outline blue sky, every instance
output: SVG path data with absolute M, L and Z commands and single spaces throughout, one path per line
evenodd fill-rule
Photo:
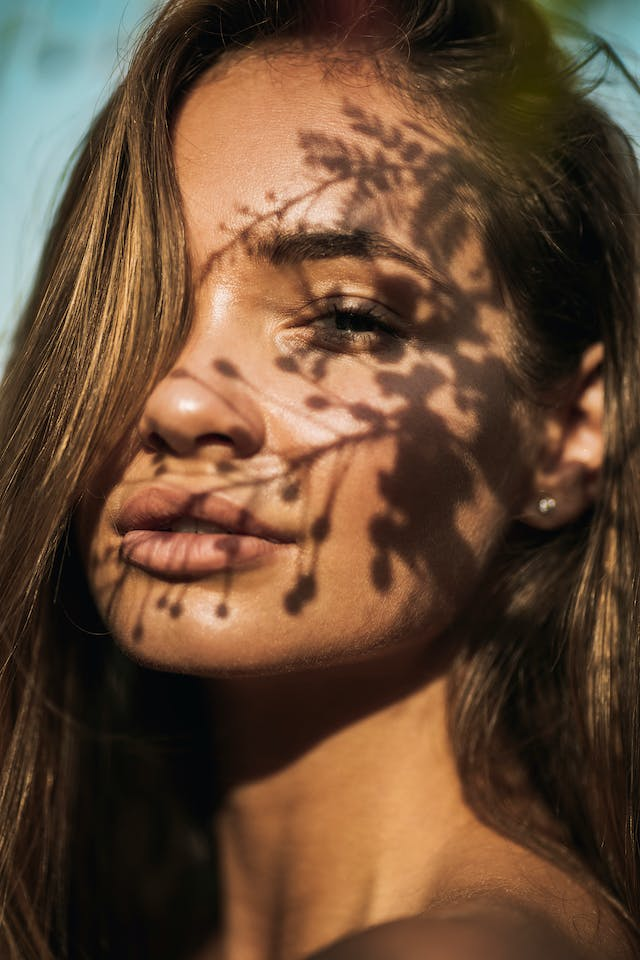
M 0 60 L 0 129 L 3 138 L 0 153 L 0 362 L 4 354 L 14 319 L 28 291 L 46 227 L 72 151 L 122 69 L 122 59 L 135 28 L 153 4 L 149 0 L 41 0 L 0 0 L 0 38 L 9 54 Z
M 0 61 L 0 130 L 3 134 L 0 155 L 0 362 L 5 352 L 15 316 L 27 294 L 46 227 L 72 151 L 106 94 L 121 73 L 124 54 L 138 24 L 154 4 L 151 0 L 0 0 L 0 44 L 8 49 Z M 640 0 L 604 0 L 591 25 L 619 48 L 636 73 L 640 76 Z M 613 86 L 608 92 L 610 106 L 640 138 L 640 96 L 634 101 L 619 87 Z

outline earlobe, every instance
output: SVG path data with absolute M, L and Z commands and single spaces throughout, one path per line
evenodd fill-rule
M 524 522 L 539 529 L 553 530 L 577 520 L 592 504 L 597 497 L 604 452 L 603 421 L 604 411 L 604 390 L 602 374 L 603 346 L 598 342 L 587 349 L 582 358 L 579 369 L 559 402 L 544 416 L 541 431 L 542 440 L 533 474 L 532 491 L 521 517 Z

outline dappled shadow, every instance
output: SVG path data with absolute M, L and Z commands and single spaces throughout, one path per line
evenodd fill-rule
M 256 285 L 269 304 L 282 285 L 290 304 L 275 300 L 269 329 L 283 333 L 266 353 L 249 327 L 238 330 L 237 342 L 198 357 L 186 350 L 166 377 L 175 389 L 198 389 L 230 417 L 235 427 L 199 435 L 200 463 L 195 493 L 189 454 L 181 454 L 157 426 L 128 460 L 112 488 L 124 488 L 135 465 L 133 488 L 172 490 L 189 483 L 183 514 L 206 513 L 208 497 L 223 497 L 259 520 L 279 521 L 296 531 L 295 558 L 249 589 L 244 585 L 253 574 L 228 563 L 203 580 L 147 572 L 123 560 L 117 516 L 126 492 L 112 506 L 111 489 L 94 491 L 96 510 L 106 509 L 113 539 L 91 550 L 85 565 L 101 615 L 126 650 L 144 663 L 191 673 L 216 674 L 205 660 L 226 630 L 247 661 L 263 630 L 262 607 L 272 619 L 269 643 L 283 662 L 289 629 L 297 633 L 301 651 L 297 671 L 274 678 L 262 704 L 253 676 L 239 693 L 222 669 L 209 707 L 185 729 L 175 754 L 206 728 L 221 734 L 213 755 L 223 758 L 219 785 L 191 792 L 202 803 L 192 819 L 206 836 L 219 790 L 281 770 L 313 744 L 444 674 L 457 651 L 450 629 L 482 587 L 511 518 L 519 429 L 505 333 L 506 311 L 472 225 L 474 190 L 459 148 L 409 123 L 391 127 L 347 103 L 344 111 L 352 135 L 342 137 L 308 128 L 298 138 L 312 186 L 302 195 L 279 202 L 275 194 L 265 197 L 265 209 L 238 210 L 242 226 L 221 230 L 223 239 L 195 279 L 196 295 L 239 264 L 256 271 Z M 394 669 L 373 654 L 379 639 L 422 632 L 426 640 L 415 670 Z M 356 628 L 363 659 L 331 671 L 316 671 L 324 651 L 313 647 L 313 634 L 322 628 L 347 649 Z M 194 594 L 210 610 L 210 630 L 195 658 L 181 660 L 181 649 L 195 646 L 189 635 Z M 143 684 L 160 693 L 139 726 L 145 734 L 164 714 L 175 688 L 145 675 Z M 251 426 L 242 427 L 247 403 L 267 414 L 267 442 L 256 446 Z M 329 227 L 318 225 L 318 205 L 328 191 L 340 189 L 340 215 Z M 236 749 L 234 722 L 251 742 L 252 756 L 227 759 L 228 743 Z M 350 294 L 355 266 L 368 305 L 363 309 Z M 147 777 L 162 788 L 162 765 Z M 342 282 L 327 281 L 337 263 Z M 178 652 L 163 661 L 162 644 Z M 243 627 L 233 634 L 235 616 Z M 208 742 L 201 755 L 209 763 Z
M 308 617 L 306 629 L 312 631 L 339 606 L 351 605 L 352 622 L 375 621 L 381 609 L 394 629 L 440 635 L 458 618 L 490 569 L 490 555 L 508 524 L 517 435 L 515 394 L 505 345 L 506 311 L 473 225 L 474 187 L 461 148 L 411 122 L 390 126 L 350 103 L 343 105 L 349 133 L 339 136 L 307 128 L 298 135 L 310 188 L 279 203 L 275 194 L 266 195 L 263 209 L 239 208 L 240 227 L 219 229 L 223 238 L 194 279 L 197 294 L 238 265 L 269 272 L 265 296 L 275 298 L 281 283 L 293 305 L 274 300 L 273 315 L 288 313 L 283 336 L 270 354 L 260 356 L 259 376 L 250 359 L 252 343 L 239 332 L 237 349 L 209 356 L 183 355 L 167 377 L 181 389 L 198 388 L 235 420 L 232 434 L 208 433 L 196 439 L 207 451 L 208 472 L 184 507 L 187 515 L 206 511 L 207 497 L 223 497 L 252 516 L 284 517 L 296 528 L 296 559 L 268 591 L 282 620 Z M 87 571 L 105 621 L 114 626 L 126 618 L 132 647 L 145 659 L 145 646 L 164 617 L 177 638 L 190 605 L 193 578 L 140 572 L 113 545 L 90 553 Z M 189 457 L 178 453 L 158 429 L 137 459 L 136 488 L 179 489 Z M 212 618 L 222 624 L 233 620 L 236 593 L 247 574 L 230 562 L 206 580 Z M 268 412 L 270 422 L 286 423 L 286 440 L 244 456 L 254 440 L 242 423 L 246 403 Z M 351 268 L 366 272 L 367 308 L 353 305 L 339 283 L 318 289 L 319 270 L 326 279 L 337 264 L 348 279 Z M 338 222 L 318 225 L 317 207 L 328 192 L 339 190 Z M 353 718 L 351 706 L 332 720 L 337 725 Z M 314 740 L 327 732 L 308 728 L 305 735 Z M 231 537 L 219 550 L 236 550 Z

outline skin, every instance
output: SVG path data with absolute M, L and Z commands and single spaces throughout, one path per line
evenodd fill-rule
M 175 156 L 195 291 L 193 329 L 174 368 L 151 391 L 122 463 L 108 465 L 80 508 L 78 527 L 92 591 L 103 618 L 126 653 L 147 664 L 208 677 L 225 796 L 216 820 L 224 901 L 223 932 L 203 948 L 199 960 L 288 960 L 310 955 L 353 960 L 361 954 L 344 937 L 379 927 L 379 947 L 392 921 L 412 916 L 430 921 L 405 929 L 396 954 L 410 958 L 409 936 L 423 958 L 465 960 L 494 953 L 495 936 L 441 922 L 450 904 L 467 904 L 471 891 L 491 891 L 535 905 L 576 942 L 611 946 L 612 925 L 587 893 L 560 871 L 482 826 L 465 803 L 449 744 L 445 705 L 448 669 L 461 635 L 457 625 L 490 575 L 493 558 L 515 517 L 536 520 L 535 501 L 542 483 L 561 500 L 562 482 L 580 499 L 575 443 L 567 462 L 570 434 L 520 401 L 513 381 L 511 317 L 498 295 L 479 240 L 462 216 L 464 193 L 453 180 L 455 147 L 434 119 L 417 128 L 408 107 L 364 70 L 337 77 L 311 57 L 273 56 L 242 59 L 207 76 L 187 95 L 174 126 Z M 294 540 L 264 562 L 199 578 L 157 576 L 124 560 L 115 519 L 127 498 L 152 484 L 201 493 L 220 492 Z M 401 247 L 407 255 L 354 256 L 335 240 L 332 256 L 296 258 L 274 254 L 274 237 L 372 230 Z M 598 429 L 577 416 L 581 391 L 572 411 L 586 452 Z
M 423 646 L 440 635 L 468 600 L 499 540 L 529 493 L 524 447 L 531 447 L 527 418 L 515 400 L 508 360 L 509 323 L 477 240 L 466 230 L 450 227 L 451 256 L 445 261 L 435 229 L 408 230 L 406 211 L 413 208 L 427 221 L 439 201 L 437 186 L 413 182 L 416 175 L 452 152 L 438 131 L 415 138 L 407 111 L 370 80 L 331 84 L 286 61 L 280 69 L 261 61 L 235 65 L 226 77 L 200 86 L 185 103 L 175 125 L 175 151 L 195 286 L 195 312 L 191 336 L 173 370 L 150 394 L 138 430 L 146 446 L 133 457 L 112 489 L 98 491 L 98 517 L 90 517 L 92 586 L 121 644 L 142 659 L 190 672 L 289 670 L 319 660 L 351 659 L 392 644 Z M 121 563 L 114 519 L 126 498 L 154 482 L 199 492 L 219 492 L 297 541 L 275 564 L 170 587 Z M 279 233 L 343 230 L 375 230 L 442 275 L 442 285 L 390 256 L 367 260 L 344 256 L 275 266 L 254 254 L 257 242 Z M 388 130 L 397 125 L 420 153 L 420 164 L 400 164 L 400 182 L 365 198 L 357 150 L 366 151 L 368 166 L 375 167 L 380 138 L 358 134 L 345 110 L 351 102 L 374 117 L 384 98 Z M 395 333 L 367 332 L 355 336 L 336 330 L 335 307 L 371 310 Z M 322 167 L 323 154 L 335 144 L 348 168 L 336 175 Z M 177 610 L 180 630 L 189 639 L 176 648 L 174 623 L 166 611 Z M 305 79 L 295 99 L 281 97 L 284 86 L 299 85 L 299 72 Z M 304 144 L 321 130 L 333 144 Z M 251 625 L 252 643 L 241 642 Z

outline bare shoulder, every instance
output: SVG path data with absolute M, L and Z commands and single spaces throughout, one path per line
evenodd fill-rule
M 558 931 L 544 925 L 524 927 L 506 922 L 497 922 L 496 916 L 473 916 L 448 918 L 423 916 L 406 918 L 371 928 L 343 939 L 316 953 L 306 960 L 541 960 L 590 960 L 589 954 L 577 943 Z
M 307 960 L 413 960 L 419 958 L 425 960 L 426 951 L 431 949 L 433 938 L 428 922 L 421 918 L 416 917 L 401 920 L 374 927 L 339 941 L 309 958 Z

